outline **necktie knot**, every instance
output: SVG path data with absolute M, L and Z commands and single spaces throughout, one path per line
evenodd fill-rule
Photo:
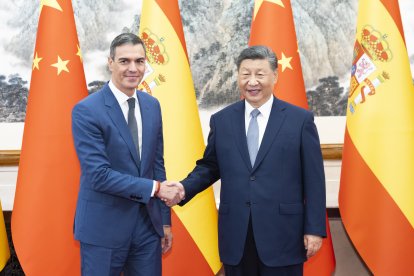
M 252 118 L 256 118 L 260 113 L 261 112 L 257 109 L 253 109 L 251 112 L 251 114 Z
M 135 109 L 135 99 L 136 98 L 132 97 L 127 100 L 129 108 L 130 109 Z

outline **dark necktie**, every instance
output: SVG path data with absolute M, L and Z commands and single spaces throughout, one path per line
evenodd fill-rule
M 248 148 L 251 164 L 253 167 L 258 152 L 259 144 L 259 129 L 257 120 L 257 116 L 261 113 L 258 109 L 254 109 L 251 113 L 251 117 L 247 133 L 247 142 Z
M 135 115 L 135 98 L 132 97 L 127 100 L 128 102 L 129 107 L 128 116 L 128 126 L 130 130 L 137 152 L 138 156 L 138 162 L 140 162 L 140 153 L 138 135 L 138 128 L 137 121 Z

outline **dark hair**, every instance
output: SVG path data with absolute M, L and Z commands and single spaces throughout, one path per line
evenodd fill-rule
M 260 46 L 253 46 L 246 48 L 241 52 L 236 61 L 237 69 L 238 71 L 240 68 L 240 66 L 243 60 L 250 59 L 254 60 L 259 59 L 267 59 L 270 65 L 272 70 L 275 71 L 278 67 L 278 60 L 274 52 L 269 47 L 258 45 Z
M 115 57 L 115 49 L 120 46 L 127 44 L 138 45 L 136 44 L 141 44 L 144 49 L 144 53 L 145 51 L 145 46 L 143 41 L 136 35 L 132 33 L 122 33 L 113 39 L 110 46 L 110 57 L 113 61 Z

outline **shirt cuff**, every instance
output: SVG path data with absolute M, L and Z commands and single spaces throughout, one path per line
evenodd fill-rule
M 151 197 L 154 197 L 154 195 L 157 185 L 157 181 L 154 180 L 153 182 L 153 186 L 151 194 Z
M 155 197 L 157 194 L 159 192 L 161 183 L 158 181 L 154 180 L 153 182 L 153 186 L 151 194 L 151 197 Z

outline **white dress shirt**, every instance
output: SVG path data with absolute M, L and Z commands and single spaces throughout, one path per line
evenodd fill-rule
M 257 108 L 260 112 L 260 113 L 257 117 L 257 121 L 259 129 L 259 150 L 263 138 L 270 115 L 274 99 L 273 94 L 263 105 L 258 108 Z M 253 109 L 255 109 L 251 104 L 246 101 L 245 102 L 245 125 L 246 137 L 247 135 L 248 128 L 251 118 L 251 113 Z

